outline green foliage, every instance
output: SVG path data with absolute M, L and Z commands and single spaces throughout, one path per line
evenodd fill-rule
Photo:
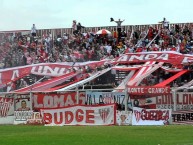
M 5 125 L 0 127 L 0 145 L 193 145 L 193 126 L 187 125 L 181 125 L 159 126 L 66 126 L 58 127 L 32 126 L 22 125 Z

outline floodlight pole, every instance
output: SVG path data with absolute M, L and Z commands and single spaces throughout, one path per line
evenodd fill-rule
M 32 110 L 32 101 L 33 103 L 32 98 L 32 87 L 30 90 L 30 110 Z
M 125 112 L 129 111 L 128 110 L 128 97 L 129 99 L 128 93 L 128 89 L 126 84 L 125 87 L 125 91 L 124 89 L 125 93 L 125 99 L 126 97 L 125 102 Z

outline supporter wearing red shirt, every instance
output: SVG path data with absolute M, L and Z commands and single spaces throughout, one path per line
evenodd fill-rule
M 136 50 L 136 52 L 143 52 L 143 48 L 141 47 L 137 47 Z
M 41 63 L 46 62 L 48 57 L 48 53 L 46 53 L 44 47 L 43 49 L 43 44 L 40 49 L 39 49 L 37 53 L 38 53 L 39 57 L 39 62 Z
M 170 50 L 172 51 L 176 51 L 177 50 L 175 46 L 173 45 Z
M 74 49 L 73 53 L 76 59 L 83 59 L 84 58 L 83 53 L 82 55 L 79 51 L 75 50 Z
M 151 50 L 154 51 L 159 51 L 159 49 L 157 45 L 156 44 L 152 44 Z
M 182 54 L 185 50 L 185 45 L 182 41 L 182 43 L 180 43 L 180 51 Z
M 154 30 L 152 26 L 149 27 L 148 35 L 147 33 L 148 40 L 152 40 L 154 36 Z
M 18 42 L 18 46 L 22 47 L 20 46 L 23 45 L 23 41 L 20 39 Z
M 36 49 L 36 43 L 34 41 L 30 44 L 30 49 L 31 47 L 33 51 L 34 50 Z
M 91 60 L 93 56 L 94 52 L 94 50 L 92 50 L 91 48 L 87 50 L 88 59 Z

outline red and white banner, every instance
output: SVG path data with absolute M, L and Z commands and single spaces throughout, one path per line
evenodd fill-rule
M 113 103 L 112 105 L 94 106 L 75 106 L 58 109 L 41 109 L 41 114 L 45 123 L 45 126 L 52 126 L 75 125 L 111 125 L 115 124 L 116 120 L 116 111 L 115 106 Z
M 139 83 L 143 80 L 142 77 L 148 73 L 149 73 L 150 70 L 153 70 L 154 66 L 156 62 L 154 61 L 148 61 L 143 65 L 144 66 L 140 68 L 128 82 L 127 85 L 130 86 L 138 86 Z M 156 66 L 157 70 L 159 67 Z
M 36 64 L 25 66 L 20 67 L 8 68 L 1 70 L 0 71 L 0 84 L 6 84 L 12 81 L 15 81 L 27 75 L 32 74 L 44 76 L 49 76 L 56 77 L 64 75 L 69 73 L 72 72 L 72 64 L 74 63 L 66 63 L 62 62 L 64 63 L 46 63 Z M 86 65 L 92 68 L 97 68 L 95 67 L 103 65 L 106 61 L 92 61 L 94 62 L 76 63 L 73 67 L 73 69 L 77 70 L 81 67 L 83 67 Z
M 128 92 L 129 94 L 138 95 L 152 95 L 156 96 L 154 95 L 166 94 L 170 94 L 171 92 L 170 87 L 157 87 L 151 86 L 147 87 L 141 86 L 129 86 L 128 88 Z
M 193 109 L 193 92 L 179 92 L 177 93 L 176 94 L 176 109 L 179 110 L 189 110 Z M 172 94 L 171 95 L 167 95 L 157 96 L 156 99 L 156 108 L 164 109 L 171 108 L 173 109 L 174 107 L 174 102 Z
M 60 76 L 69 73 L 69 68 L 71 68 L 71 66 L 64 65 L 52 64 L 38 64 L 36 65 L 31 65 L 27 66 L 19 67 L 4 69 L 0 71 L 0 83 L 5 84 L 11 81 L 16 81 L 16 80 L 21 78 L 27 75 L 32 74 L 40 75 L 45 76 L 45 75 L 50 76 Z
M 117 62 L 122 63 L 136 63 L 150 61 L 150 60 L 158 62 L 165 62 L 173 64 L 180 64 L 184 63 L 193 62 L 193 56 L 179 53 L 173 51 L 170 51 L 166 52 L 150 52 L 134 53 L 128 53 L 123 55 L 116 60 Z
M 6 117 L 8 114 L 11 108 L 12 106 L 13 108 L 13 98 L 8 98 L 0 97 L 0 117 Z
M 177 73 L 171 77 L 155 85 L 154 87 L 163 87 L 167 85 L 173 81 L 181 76 L 187 72 L 189 71 L 187 70 L 183 70 Z
M 38 91 L 42 91 L 42 90 L 46 91 L 45 90 L 55 86 L 64 82 L 79 74 L 79 73 L 70 72 L 70 73 L 57 77 L 51 79 L 43 82 L 37 83 L 31 86 L 31 85 L 20 89 L 13 91 L 16 92 L 21 92 L 19 93 L 23 92 Z
M 75 92 L 68 92 L 66 93 L 55 93 L 43 94 L 41 93 L 33 94 L 33 106 L 35 109 L 48 108 L 52 108 L 65 107 L 69 106 L 76 105 L 76 97 L 77 93 Z M 85 103 L 85 93 L 83 92 L 79 92 L 79 103 L 80 105 L 84 105 Z
M 156 97 L 151 97 L 150 99 L 150 96 L 129 96 L 131 97 L 130 101 L 131 99 L 131 105 L 132 103 L 131 108 L 134 107 L 139 107 L 149 109 L 156 109 Z M 134 97 L 136 98 L 133 98 Z
M 134 107 L 140 107 L 150 109 L 174 109 L 174 98 L 172 94 L 167 94 L 163 95 L 159 95 L 155 96 L 151 95 L 140 95 L 142 96 L 136 95 L 130 95 L 131 100 L 133 108 Z M 193 109 L 193 93 L 191 92 L 180 92 L 176 93 L 176 106 L 177 110 L 189 110 Z
M 169 109 L 146 109 L 134 107 L 133 109 L 132 124 L 133 125 L 167 125 L 171 123 L 172 119 L 171 114 L 171 110 Z

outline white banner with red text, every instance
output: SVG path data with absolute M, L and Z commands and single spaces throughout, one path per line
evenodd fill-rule
M 171 114 L 171 109 L 147 109 L 134 107 L 133 109 L 132 124 L 133 125 L 166 125 L 171 124 L 172 119 Z
M 116 121 L 116 112 L 115 105 L 113 104 L 109 105 L 95 106 L 75 106 L 57 109 L 41 109 L 41 114 L 43 118 L 46 127 L 47 126 L 54 126 L 73 125 L 114 125 Z

